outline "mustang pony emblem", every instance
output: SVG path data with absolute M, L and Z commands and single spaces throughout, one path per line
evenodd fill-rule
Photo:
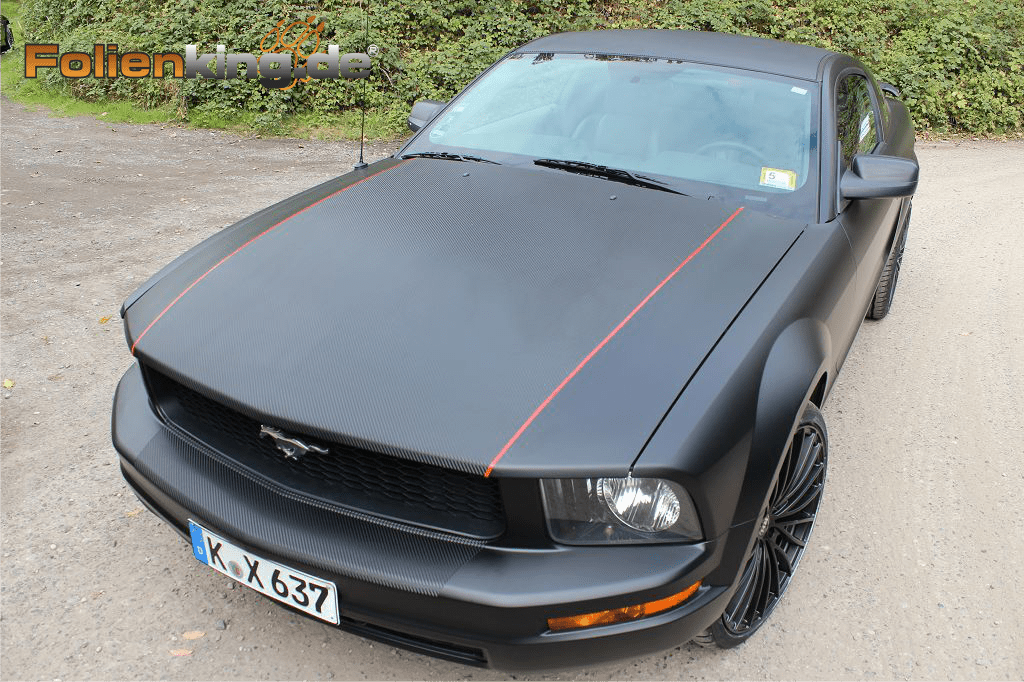
M 272 439 L 279 450 L 284 453 L 285 458 L 293 460 L 298 460 L 311 452 L 319 454 L 328 454 L 328 448 L 326 448 L 306 443 L 301 440 L 287 435 L 278 429 L 265 425 L 261 425 L 260 434 L 260 438 L 268 437 Z

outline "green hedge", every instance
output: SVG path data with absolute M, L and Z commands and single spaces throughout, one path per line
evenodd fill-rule
M 554 32 L 600 28 L 682 28 L 757 35 L 820 46 L 857 55 L 883 79 L 901 88 L 920 131 L 992 134 L 1021 130 L 1024 120 L 1024 0 L 608 0 L 378 0 L 371 5 L 369 41 L 381 47 L 366 94 L 367 105 L 397 133 L 412 101 L 422 98 L 447 99 L 502 53 L 535 37 Z M 229 51 L 258 53 L 259 39 L 281 19 L 294 20 L 314 14 L 327 23 L 324 38 L 345 52 L 363 50 L 363 11 L 358 1 L 334 0 L 305 4 L 244 0 L 29 0 L 23 4 L 22 17 L 30 42 L 59 42 L 62 51 L 87 50 L 96 42 L 118 43 L 120 50 L 184 52 L 184 44 L 194 43 L 210 52 L 223 43 Z M 269 90 L 250 80 L 96 79 L 63 80 L 51 69 L 43 72 L 47 84 L 84 99 L 119 98 L 147 108 L 177 102 L 180 116 L 194 122 L 242 115 L 256 128 L 271 129 L 287 115 L 303 115 L 314 125 L 358 105 L 363 84 L 344 80 L 312 82 L 284 92 Z

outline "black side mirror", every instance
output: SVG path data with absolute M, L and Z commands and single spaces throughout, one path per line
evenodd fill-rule
M 422 100 L 415 103 L 407 120 L 409 128 L 414 132 L 418 131 L 431 121 L 436 114 L 446 105 L 446 102 L 434 100 Z
M 883 82 L 878 85 L 885 94 L 897 99 L 901 97 L 901 90 L 895 86 L 885 82 Z
M 853 159 L 850 168 L 843 173 L 840 182 L 840 194 L 843 199 L 860 199 L 902 197 L 913 195 L 917 187 L 919 175 L 919 164 L 915 161 L 899 157 L 862 154 L 856 154 Z

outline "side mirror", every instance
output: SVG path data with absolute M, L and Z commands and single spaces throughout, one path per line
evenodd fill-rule
M 882 82 L 878 85 L 885 94 L 897 99 L 901 97 L 901 90 L 895 86 L 886 82 Z
M 422 100 L 415 103 L 407 120 L 409 128 L 414 132 L 418 131 L 424 127 L 446 104 L 446 102 L 434 100 Z
M 863 199 L 901 197 L 913 195 L 917 188 L 919 176 L 919 164 L 915 161 L 900 157 L 858 154 L 852 160 L 851 167 L 844 172 L 840 181 L 840 194 L 843 199 Z

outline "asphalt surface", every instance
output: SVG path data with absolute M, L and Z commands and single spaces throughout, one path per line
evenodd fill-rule
M 90 118 L 52 118 L 3 99 L 0 105 L 0 332 L 3 380 L 0 443 L 0 674 L 6 679 L 486 679 L 506 676 L 406 653 L 297 617 L 195 562 L 188 544 L 141 507 L 120 477 L 109 437 L 110 404 L 116 382 L 131 363 L 117 315 L 121 301 L 156 270 L 191 245 L 261 207 L 347 170 L 356 158 L 352 143 L 249 139 L 199 130 L 109 124 Z M 1024 555 L 1024 473 L 1021 382 L 1024 371 L 1024 143 L 966 142 L 919 144 L 922 178 L 894 310 L 882 323 L 865 323 L 825 410 L 832 443 L 826 495 L 807 554 L 783 603 L 757 637 L 738 649 L 717 652 L 688 645 L 645 658 L 548 675 L 552 679 L 908 678 L 1021 679 L 1024 675 L 1024 595 L 1017 578 Z M 390 153 L 388 146 L 373 146 L 371 159 Z

